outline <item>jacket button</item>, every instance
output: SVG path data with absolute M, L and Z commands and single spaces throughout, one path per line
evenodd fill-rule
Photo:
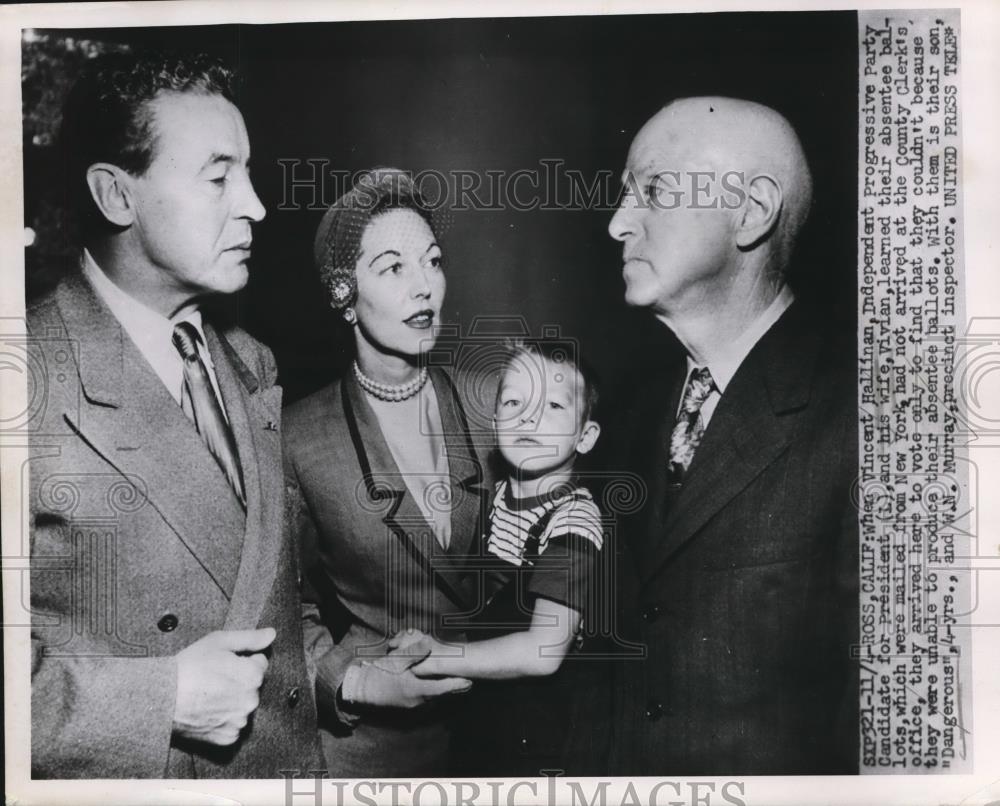
M 663 706 L 659 701 L 651 700 L 647 705 L 645 712 L 645 717 L 651 721 L 657 721 L 662 717 L 663 711 Z
M 289 707 L 295 707 L 300 699 L 300 688 L 296 686 L 289 689 L 286 698 Z
M 158 620 L 157 625 L 158 629 L 162 632 L 167 633 L 174 631 L 177 627 L 179 622 L 177 617 L 173 614 L 168 613 L 164 615 Z

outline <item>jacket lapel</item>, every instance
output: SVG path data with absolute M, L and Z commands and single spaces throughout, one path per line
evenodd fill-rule
M 453 575 L 448 572 L 450 563 L 447 555 L 438 544 L 431 527 L 410 494 L 383 435 L 375 414 L 365 399 L 362 391 L 351 373 L 346 373 L 342 382 L 342 401 L 346 423 L 362 470 L 364 483 L 369 500 L 374 505 L 383 504 L 383 521 L 413 560 L 451 600 L 462 607 L 466 606 L 465 598 L 452 580 Z
M 222 334 L 206 325 L 206 337 L 240 459 L 247 501 L 245 537 L 225 629 L 251 629 L 257 626 L 276 574 L 283 540 L 283 479 L 280 463 L 281 452 L 279 424 L 282 389 L 276 385 L 263 389 L 246 362 L 254 363 L 252 353 L 256 348 L 245 339 L 236 343 L 244 348 L 245 356 Z
M 672 501 L 676 498 L 676 486 L 671 484 L 669 472 L 670 438 L 676 419 L 676 413 L 686 378 L 686 363 L 683 359 L 653 377 L 650 382 L 648 393 L 643 397 L 644 407 L 628 412 L 637 431 L 629 442 L 634 456 L 643 457 L 634 469 L 647 484 L 648 506 L 638 513 L 639 527 L 636 531 L 639 539 L 633 548 L 644 557 L 649 556 L 653 547 L 657 547 L 662 539 L 661 527 L 667 519 Z M 651 434 L 643 425 L 648 424 L 655 430 Z M 626 460 L 625 466 L 632 464 Z
M 233 507 L 239 507 L 225 479 L 194 427 L 128 336 L 81 276 L 65 279 L 56 293 L 59 307 L 69 337 L 80 345 L 78 370 L 84 397 L 79 411 L 64 414 L 69 425 L 108 462 L 129 479 L 143 499 L 155 508 L 227 596 L 233 593 L 241 541 L 220 540 L 205 525 L 202 509 L 189 493 L 195 490 L 198 498 L 213 502 L 230 500 Z
M 651 524 L 650 562 L 644 564 L 643 582 L 647 580 L 682 546 L 697 535 L 698 531 L 784 452 L 794 437 L 795 413 L 807 406 L 819 345 L 817 338 L 804 336 L 800 306 L 794 304 L 753 349 L 728 386 L 717 407 L 689 469 L 683 485 L 664 519 Z
M 447 451 L 452 503 L 451 522 L 451 541 L 447 553 L 452 557 L 464 561 L 480 536 L 484 504 L 488 502 L 489 491 L 484 487 L 484 473 L 481 460 L 477 454 L 470 427 L 458 390 L 451 376 L 444 369 L 434 368 L 431 372 L 443 427 L 445 446 Z

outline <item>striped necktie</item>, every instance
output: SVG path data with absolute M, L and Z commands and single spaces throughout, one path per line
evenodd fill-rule
M 174 329 L 172 340 L 183 360 L 185 385 L 191 401 L 196 427 L 205 444 L 227 477 L 242 506 L 247 509 L 241 468 L 235 441 L 213 387 L 206 367 L 199 354 L 198 347 L 201 337 L 194 325 L 185 321 L 177 324 Z
M 701 416 L 701 408 L 716 386 L 707 367 L 693 369 L 688 381 L 675 425 L 671 435 L 670 450 L 670 468 L 672 477 L 679 482 L 690 467 L 695 452 L 703 437 L 705 429 L 704 422 Z

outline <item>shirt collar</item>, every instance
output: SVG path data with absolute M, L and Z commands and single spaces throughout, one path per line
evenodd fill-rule
M 737 339 L 728 345 L 707 365 L 713 380 L 720 394 L 724 393 L 726 388 L 749 353 L 766 332 L 775 324 L 794 301 L 794 295 L 787 283 L 772 302 Z M 688 356 L 687 362 L 688 378 L 692 371 L 701 366 Z
M 508 480 L 502 480 L 502 489 L 498 492 L 508 510 L 520 512 L 537 508 L 549 509 L 554 507 L 564 499 L 570 496 L 578 486 L 572 481 L 558 485 L 547 491 L 538 495 L 520 498 L 516 497 Z
M 166 346 L 173 351 L 172 336 L 175 325 L 182 321 L 190 322 L 197 330 L 204 344 L 204 336 L 201 313 L 197 308 L 184 310 L 173 319 L 169 319 L 128 294 L 115 284 L 98 265 L 88 250 L 83 249 L 82 272 L 98 295 L 105 303 L 133 341 L 144 355 L 161 351 Z

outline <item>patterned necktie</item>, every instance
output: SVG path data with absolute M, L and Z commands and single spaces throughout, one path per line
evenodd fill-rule
M 191 401 L 196 427 L 205 444 L 227 477 L 242 506 L 247 509 L 241 469 L 234 437 L 226 421 L 206 367 L 199 354 L 197 346 L 201 338 L 196 328 L 189 322 L 180 322 L 175 326 L 172 340 L 183 360 L 185 385 Z
M 703 404 L 715 388 L 715 384 L 707 367 L 692 370 L 683 398 L 675 426 L 671 434 L 670 455 L 670 469 L 675 480 L 681 480 L 690 466 L 695 452 L 703 437 L 705 428 L 701 413 Z

